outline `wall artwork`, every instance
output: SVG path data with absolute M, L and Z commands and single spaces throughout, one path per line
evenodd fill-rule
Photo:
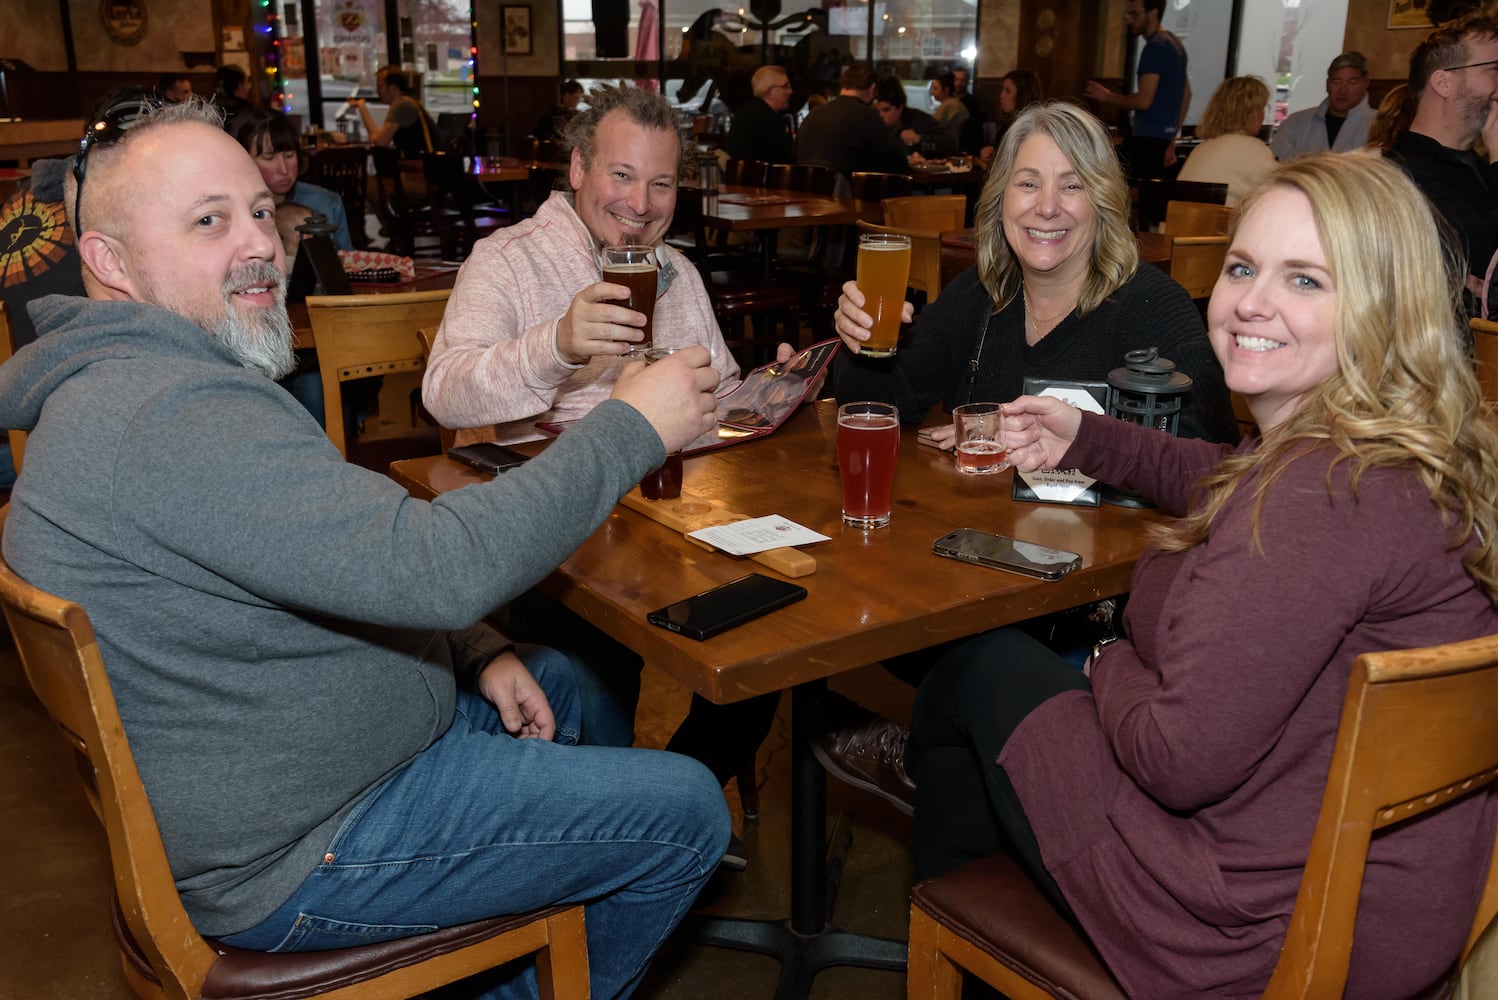
M 1389 14 L 1387 27 L 1391 29 L 1408 28 L 1429 28 L 1434 25 L 1427 13 L 1427 0 L 1390 0 Z
M 504 54 L 509 55 L 529 55 L 533 54 L 532 7 L 526 4 L 501 5 L 501 12 Z
M 105 31 L 110 40 L 121 45 L 136 45 L 146 36 L 147 27 L 146 0 L 101 0 L 99 8 L 99 16 Z

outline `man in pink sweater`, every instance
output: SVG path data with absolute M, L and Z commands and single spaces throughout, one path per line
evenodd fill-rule
M 443 426 L 457 429 L 458 444 L 488 439 L 511 443 L 545 437 L 535 424 L 578 419 L 608 397 L 633 345 L 641 340 L 644 316 L 624 306 L 626 288 L 603 281 L 599 254 L 605 244 L 632 243 L 654 246 L 661 273 L 653 321 L 653 344 L 661 348 L 705 346 L 726 388 L 740 371 L 723 340 L 701 277 L 684 255 L 660 242 L 673 216 L 683 145 L 674 110 L 658 93 L 630 88 L 601 87 L 589 93 L 589 106 L 568 124 L 571 192 L 554 192 L 533 217 L 478 242 L 461 271 L 434 343 L 423 386 L 424 405 Z M 631 746 L 642 659 L 555 602 L 534 591 L 508 605 L 506 629 L 517 640 L 542 636 L 574 656 L 583 711 L 583 739 L 594 745 Z M 721 707 L 694 695 L 691 712 L 666 748 L 701 760 L 725 783 L 753 753 L 768 731 L 779 697 L 773 694 Z M 744 861 L 734 844 L 723 864 L 742 868 Z M 793 350 L 782 344 L 778 355 L 783 361 Z
M 542 438 L 536 422 L 578 419 L 608 396 L 632 345 L 642 339 L 642 315 L 624 306 L 625 288 L 601 280 L 600 248 L 617 242 L 654 245 L 660 269 L 660 288 L 654 316 L 653 341 L 656 347 L 705 346 L 725 384 L 738 377 L 738 366 L 724 343 L 700 276 L 682 254 L 660 242 L 673 216 L 682 146 L 673 108 L 656 93 L 630 88 L 603 88 L 590 94 L 590 107 L 569 125 L 571 193 L 554 192 L 533 217 L 479 241 L 460 273 L 435 341 L 422 389 L 426 407 L 443 426 L 457 428 L 459 443 L 493 438 L 505 443 Z

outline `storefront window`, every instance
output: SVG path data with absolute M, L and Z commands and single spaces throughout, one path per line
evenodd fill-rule
M 715 0 L 564 0 L 564 75 L 584 81 L 636 78 L 643 63 L 656 60 L 649 23 L 658 17 L 663 26 L 657 73 L 665 96 L 687 113 L 728 112 L 750 96 L 750 79 L 758 67 L 771 63 L 786 67 L 795 88 L 797 107 L 812 93 L 835 95 L 842 70 L 852 62 L 867 62 L 912 81 L 910 91 L 925 105 L 922 78 L 971 60 L 976 36 L 977 7 L 966 0 L 878 0 L 873 6 L 876 21 L 872 37 L 869 30 L 870 4 L 864 0 L 825 0 L 821 3 L 772 0 L 728 8 Z
M 420 85 L 418 96 L 432 115 L 472 113 L 472 72 L 469 63 L 471 36 L 469 0 L 399 0 L 399 61 Z M 316 5 L 317 68 L 320 74 L 323 122 L 327 128 L 336 128 L 335 120 L 351 95 L 375 99 L 374 81 L 377 68 L 390 62 L 383 0 L 323 0 Z M 293 0 L 270 0 L 280 13 L 283 37 L 280 49 L 287 96 L 284 110 L 311 120 L 307 82 L 309 60 L 300 4 Z M 372 111 L 378 121 L 382 112 Z

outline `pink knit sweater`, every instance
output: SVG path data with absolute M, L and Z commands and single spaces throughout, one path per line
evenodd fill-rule
M 574 211 L 570 193 L 554 192 L 533 217 L 479 241 L 461 270 L 435 340 L 423 384 L 423 404 L 444 427 L 459 428 L 458 443 L 487 440 L 511 443 L 545 437 L 536 422 L 577 420 L 609 396 L 625 361 L 618 357 L 595 357 L 583 366 L 570 365 L 557 356 L 555 329 L 577 292 L 602 278 L 591 235 Z M 702 281 L 692 264 L 674 248 L 658 247 L 662 264 L 675 275 L 655 306 L 653 341 L 658 347 L 706 346 L 725 384 L 738 377 L 739 368 L 723 341 Z

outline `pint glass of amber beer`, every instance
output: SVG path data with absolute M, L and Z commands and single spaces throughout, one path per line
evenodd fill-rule
M 641 342 L 631 346 L 630 356 L 642 356 L 651 349 L 653 317 L 657 294 L 657 264 L 653 248 L 645 245 L 624 244 L 604 247 L 602 270 L 605 281 L 627 287 L 630 291 L 629 298 L 621 303 L 631 309 L 644 314 L 646 318 Z
M 873 357 L 890 357 L 896 353 L 903 305 L 908 281 L 911 256 L 910 236 L 882 233 L 865 233 L 860 235 L 856 282 L 865 299 L 864 309 L 873 319 L 871 335 L 860 347 L 860 353 Z

